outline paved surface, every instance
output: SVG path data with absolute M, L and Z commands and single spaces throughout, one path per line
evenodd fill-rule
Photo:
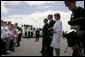
M 22 38 L 21 45 L 21 46 L 16 48 L 16 52 L 10 52 L 12 53 L 5 55 L 8 56 L 41 56 L 41 53 L 38 52 L 41 50 L 42 44 L 42 38 L 39 39 L 39 42 L 35 42 L 35 38 L 26 39 Z M 70 48 L 68 48 L 66 53 L 64 53 L 65 50 L 67 46 L 67 42 L 66 39 L 61 38 L 61 45 L 60 52 L 60 56 L 71 56 L 72 54 L 72 49 Z M 55 52 L 55 50 L 53 55 L 56 56 Z

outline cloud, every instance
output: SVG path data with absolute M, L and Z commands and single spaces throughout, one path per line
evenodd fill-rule
M 16 5 L 17 4 L 10 4 L 11 2 L 7 4 L 6 3 L 5 7 L 10 9 L 10 14 L 14 14 L 14 15 L 18 14 L 16 15 L 21 14 L 28 14 L 29 12 L 29 14 L 33 12 L 35 9 L 34 8 L 36 7 L 32 6 L 31 6 L 25 2 L 20 2 Z
M 75 3 L 78 5 L 76 6 L 79 6 L 84 8 L 84 1 L 79 1 Z
M 0 5 L 3 5 L 4 4 L 4 6 L 1 7 L 1 11 L 2 13 L 1 14 L 6 16 L 8 16 L 8 15 L 10 16 L 10 15 L 28 15 L 29 14 L 29 15 L 34 13 L 37 13 L 37 12 L 45 12 L 45 11 L 51 11 L 52 10 L 52 11 L 57 11 L 60 10 L 60 11 L 64 11 L 65 12 L 65 11 L 69 11 L 67 7 L 65 7 L 65 5 L 64 5 L 64 1 L 5 1 L 6 2 Z M 77 5 L 80 5 L 81 6 L 81 5 L 84 6 L 82 1 L 81 2 L 79 1 L 79 2 L 77 2 Z M 6 13 L 6 14 L 3 14 Z M 2 2 L 2 1 L 1 1 Z M 80 3 L 79 2 L 80 2 Z M 4 13 L 3 13 L 4 12 Z
M 44 12 L 40 12 L 34 13 L 30 15 L 15 15 L 9 16 L 9 17 L 4 20 L 6 20 L 10 21 L 14 23 L 19 23 L 20 26 L 23 24 L 33 25 L 34 27 L 38 27 L 42 28 L 44 24 L 43 21 L 46 17 L 47 18 L 48 13 L 49 14 L 60 13 L 61 15 L 61 20 L 63 24 L 63 30 L 68 31 L 70 30 L 70 25 L 69 27 L 68 22 L 70 19 L 71 12 L 67 12 L 57 11 L 46 11 Z
M 5 6 L 6 1 L 1 1 L 1 13 L 8 13 L 9 12 L 7 8 Z
M 44 24 L 43 23 L 44 18 L 46 18 L 48 14 L 60 13 L 61 15 L 61 20 L 63 23 L 63 30 L 67 30 L 65 31 L 70 30 L 70 25 L 69 27 L 68 22 L 70 19 L 71 12 L 69 11 L 67 7 L 65 7 L 64 2 L 65 1 L 1 1 L 1 19 L 8 20 L 8 21 L 12 21 L 12 23 L 16 23 L 16 22 L 20 24 L 20 25 L 23 24 L 27 24 L 32 25 L 36 27 L 41 27 L 42 28 Z M 76 3 L 78 4 L 76 5 L 84 7 L 84 4 L 83 6 L 84 2 L 81 1 L 80 3 L 80 1 Z
M 17 5 L 22 2 L 24 2 L 31 5 L 39 5 L 49 3 L 51 3 L 51 1 L 7 1 L 8 3 L 13 5 Z
M 63 8 L 64 8 L 63 5 L 61 1 L 61 4 L 60 3 L 58 4 L 58 1 L 14 1 L 14 2 L 13 1 L 6 1 L 5 8 L 9 9 L 9 12 L 7 13 L 8 15 L 24 15 L 24 14 L 31 14 L 34 13 L 38 11 L 39 12 L 40 11 L 41 12 L 41 11 L 44 12 L 44 11 L 48 11 L 48 10 L 54 10 L 55 12 L 56 10 L 62 10 L 63 11 L 64 9 Z M 60 6 L 62 6 L 62 8 Z M 58 5 L 60 5 L 58 6 Z M 61 4 L 62 4 L 62 5 Z M 63 9 L 63 10 L 62 10 Z
M 6 1 L 8 4 L 13 5 L 17 5 L 23 1 Z
M 31 5 L 40 5 L 48 3 L 51 3 L 53 1 L 23 1 Z

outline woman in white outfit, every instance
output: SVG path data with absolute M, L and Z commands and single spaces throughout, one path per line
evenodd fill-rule
M 56 55 L 59 56 L 60 52 L 60 40 L 62 33 L 62 22 L 60 20 L 60 14 L 54 14 L 54 19 L 55 17 L 56 22 L 53 27 L 52 30 L 53 28 L 53 38 L 50 46 L 54 48 L 56 52 Z

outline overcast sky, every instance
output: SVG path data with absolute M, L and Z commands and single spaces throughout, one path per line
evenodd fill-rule
M 42 29 L 43 25 L 43 21 L 45 17 L 46 18 L 48 14 L 60 13 L 61 17 L 61 20 L 63 24 L 63 30 L 68 31 L 70 30 L 70 26 L 68 24 L 69 19 L 70 21 L 71 10 L 70 12 L 66 6 L 65 8 L 64 1 L 1 1 L 1 19 L 9 21 L 12 21 L 12 23 L 19 23 L 19 25 L 24 24 L 32 25 L 36 27 L 41 27 Z M 77 6 L 79 6 L 84 8 L 84 1 L 77 1 L 76 5 L 77 3 Z

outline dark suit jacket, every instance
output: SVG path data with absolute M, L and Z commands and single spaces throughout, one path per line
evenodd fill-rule
M 43 38 L 47 38 L 48 36 L 48 24 L 45 24 L 43 27 L 42 31 L 43 33 Z
M 48 25 L 48 28 L 50 28 L 54 26 L 55 21 L 53 20 L 52 19 Z
M 48 38 L 49 44 L 51 44 L 52 38 L 50 37 L 53 37 L 53 33 L 52 33 L 48 30 L 48 36 L 49 40 Z M 55 22 L 54 20 L 51 20 L 48 26 L 48 29 L 52 27 L 54 26 Z
M 54 20 L 51 20 L 48 26 L 48 29 L 52 27 L 54 26 L 55 22 Z M 54 35 L 48 30 L 49 36 L 50 36 Z

